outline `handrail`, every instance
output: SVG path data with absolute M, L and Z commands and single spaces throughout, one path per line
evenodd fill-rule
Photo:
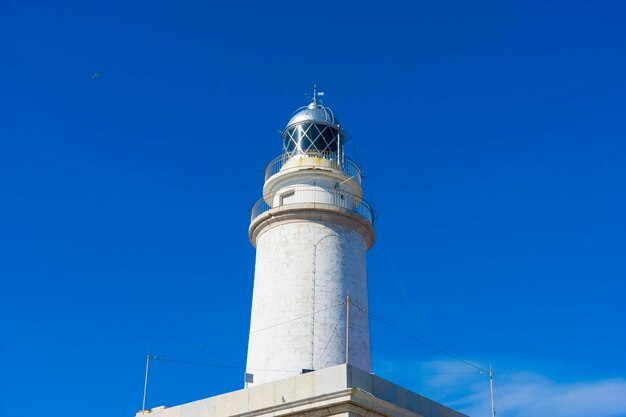
M 347 209 L 360 216 L 365 218 L 370 224 L 374 225 L 374 211 L 370 204 L 357 195 L 345 191 L 332 188 L 318 187 L 304 187 L 291 187 L 263 197 L 257 201 L 251 210 L 251 221 L 269 210 L 274 208 L 296 204 L 311 203 L 320 203 Z
M 339 158 L 336 154 L 323 152 L 308 152 L 304 154 L 293 155 L 283 154 L 273 159 L 268 165 L 265 171 L 265 180 L 266 180 L 283 169 L 288 161 L 297 159 L 298 158 L 321 158 L 329 161 L 335 165 L 333 168 L 344 172 L 349 177 L 354 178 L 357 183 L 361 185 L 362 175 L 361 170 L 354 161 L 346 157 Z

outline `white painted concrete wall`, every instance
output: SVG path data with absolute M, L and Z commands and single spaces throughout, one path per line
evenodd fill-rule
M 320 369 L 345 363 L 346 306 L 345 299 L 348 292 L 355 305 L 367 308 L 366 246 L 363 239 L 359 233 L 337 223 L 305 220 L 297 221 L 291 220 L 282 224 L 275 224 L 261 232 L 256 243 L 257 249 L 250 336 L 248 349 L 247 372 L 254 374 L 254 385 L 296 375 L 303 369 Z M 368 316 L 353 305 L 350 309 L 350 341 L 349 363 L 366 371 L 371 371 L 371 360 Z
M 344 190 L 316 185 L 302 184 L 283 188 L 274 194 L 269 204 L 273 209 L 285 204 L 306 203 L 325 203 L 353 210 L 361 203 L 361 198 Z
M 351 417 L 361 416 L 376 417 L 468 417 L 462 414 L 383 379 L 350 366 L 340 365 L 319 371 L 245 389 L 169 408 L 161 407 L 136 413 L 136 417 L 231 417 L 235 416 L 256 417 L 306 416 Z

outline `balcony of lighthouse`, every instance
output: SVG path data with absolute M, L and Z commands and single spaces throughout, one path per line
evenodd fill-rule
M 282 190 L 271 195 L 267 195 L 257 201 L 251 211 L 251 223 L 256 223 L 257 218 L 268 212 L 280 209 L 282 211 L 287 210 L 310 209 L 332 211 L 338 212 L 354 216 L 355 215 L 364 220 L 372 227 L 374 223 L 374 211 L 370 204 L 358 195 L 333 188 L 304 186 L 298 187 L 290 187 Z
M 265 181 L 262 194 L 267 197 L 283 190 L 288 187 L 311 185 L 321 187 L 341 189 L 349 193 L 362 197 L 362 190 L 361 186 L 362 176 L 361 171 L 356 163 L 342 154 L 331 152 L 322 152 L 315 150 L 307 150 L 306 152 L 290 153 L 286 152 L 270 162 L 265 171 Z
M 252 224 L 260 216 L 273 209 L 299 209 L 309 208 L 336 211 L 358 216 L 372 226 L 374 221 L 374 212 L 371 206 L 362 198 L 362 190 L 361 185 L 362 177 L 361 170 L 355 162 L 344 156 L 340 156 L 336 153 L 307 150 L 306 152 L 290 153 L 286 152 L 270 162 L 265 171 L 264 196 L 256 202 L 252 209 L 251 218 Z
M 362 180 L 361 170 L 355 162 L 346 157 L 341 157 L 334 153 L 314 151 L 307 151 L 309 152 L 298 154 L 290 154 L 286 153 L 279 156 L 270 162 L 265 171 L 265 181 L 267 182 L 270 178 L 279 173 L 288 173 L 300 169 L 306 168 L 315 169 L 326 169 L 339 175 L 343 175 L 360 185 Z

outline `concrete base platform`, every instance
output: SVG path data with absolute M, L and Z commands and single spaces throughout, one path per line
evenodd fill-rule
M 346 364 L 340 365 L 292 377 L 173 407 L 160 407 L 137 413 L 137 417 L 220 417 L 239 416 L 243 417 L 264 416 L 270 417 L 289 416 L 326 417 L 330 416 L 345 417 L 467 417 L 467 416 L 371 374 Z

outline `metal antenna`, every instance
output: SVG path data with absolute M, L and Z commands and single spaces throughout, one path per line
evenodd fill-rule
M 491 363 L 490 364 L 489 371 L 490 385 L 491 399 L 492 413 L 492 417 L 495 417 L 495 404 L 494 399 L 493 380 L 493 371 Z
M 146 411 L 145 410 L 146 402 L 147 390 L 149 367 L 150 360 L 151 358 L 149 350 L 146 357 L 146 367 L 144 385 L 143 397 L 142 406 L 142 412 Z
M 493 381 L 493 371 L 492 364 L 490 363 L 488 372 L 487 370 L 482 370 L 481 369 L 480 374 L 488 374 L 489 376 L 490 387 L 491 401 L 491 417 L 495 417 L 496 412 L 495 411 L 495 402 L 494 398 Z

